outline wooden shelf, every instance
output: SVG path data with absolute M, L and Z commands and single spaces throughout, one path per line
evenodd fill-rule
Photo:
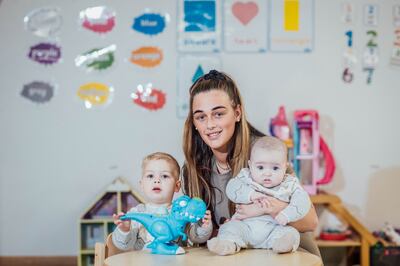
M 322 193 L 311 196 L 311 200 L 313 204 L 318 205 L 318 204 L 323 205 L 333 213 L 347 222 L 355 233 L 358 235 L 351 238 L 343 241 L 329 241 L 317 239 L 316 241 L 319 247 L 355 247 L 360 249 L 360 256 L 361 266 L 370 266 L 370 247 L 376 244 L 377 240 L 368 229 L 351 214 L 342 203 L 340 197 L 326 193 Z
M 316 239 L 317 245 L 320 247 L 359 247 L 361 246 L 361 242 L 359 238 L 357 237 L 353 237 L 355 238 L 350 238 L 345 240 L 339 241 L 326 240 Z

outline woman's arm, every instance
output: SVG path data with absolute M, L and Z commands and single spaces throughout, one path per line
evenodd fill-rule
M 240 219 L 244 219 L 250 217 L 254 217 L 262 215 L 270 215 L 275 218 L 283 209 L 287 207 L 288 203 L 284 202 L 272 197 L 267 198 L 259 201 L 252 204 L 244 205 L 237 205 L 235 218 Z M 318 218 L 315 209 L 312 204 L 310 209 L 306 216 L 299 220 L 288 224 L 294 227 L 301 232 L 311 231 L 315 230 L 318 224 Z

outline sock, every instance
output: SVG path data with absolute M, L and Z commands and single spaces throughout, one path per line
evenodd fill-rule
M 240 251 L 240 247 L 234 242 L 230 240 L 224 240 L 216 237 L 212 239 L 207 241 L 207 246 L 210 251 L 219 255 L 229 255 L 234 254 Z

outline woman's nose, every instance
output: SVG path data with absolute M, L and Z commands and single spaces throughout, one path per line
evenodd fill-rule
M 207 124 L 207 129 L 212 129 L 216 127 L 216 125 L 213 119 L 208 119 Z

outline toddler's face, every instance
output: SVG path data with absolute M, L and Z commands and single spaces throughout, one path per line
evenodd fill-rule
M 268 151 L 262 148 L 255 147 L 251 154 L 251 157 L 249 163 L 250 170 L 253 180 L 257 183 L 265 187 L 270 188 L 279 185 L 282 181 L 284 177 L 286 171 L 287 165 L 286 155 L 283 151 L 275 150 L 270 150 Z
M 140 182 L 142 190 L 145 195 L 150 202 L 151 203 L 160 204 L 164 204 L 171 203 L 174 193 L 179 191 L 180 187 L 180 182 L 173 172 L 169 163 L 164 160 L 160 159 L 158 160 L 151 160 L 144 166 L 142 178 Z

